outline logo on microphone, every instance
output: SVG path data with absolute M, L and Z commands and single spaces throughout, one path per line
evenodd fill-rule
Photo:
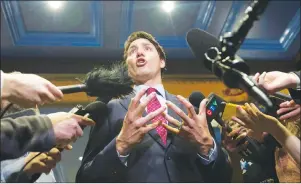
M 207 110 L 207 115 L 211 116 L 212 115 L 212 111 L 210 110 L 211 109 Z

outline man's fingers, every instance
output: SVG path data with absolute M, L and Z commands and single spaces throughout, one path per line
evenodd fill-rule
M 153 129 L 154 129 L 163 123 L 161 121 L 157 121 L 157 122 L 152 123 L 145 126 L 146 127 L 141 127 L 143 133 L 146 133 Z
M 64 149 L 68 150 L 72 150 L 72 148 L 73 148 L 71 144 L 69 144 L 65 146 Z
M 245 133 L 240 134 L 235 140 L 238 142 L 245 138 L 247 136 L 247 132 L 243 132 Z
M 279 119 L 282 120 L 289 119 L 294 120 L 300 118 L 300 111 L 301 113 L 300 108 L 299 108 L 297 109 L 296 109 L 292 111 L 281 116 L 280 117 Z M 280 112 L 279 114 L 281 114 Z M 278 114 L 278 111 L 277 112 Z
M 43 104 L 44 103 L 51 103 L 55 101 L 56 99 L 56 97 L 49 91 L 47 90 L 49 89 L 46 89 L 40 93 L 41 99 Z
M 177 95 L 178 100 L 187 108 L 189 115 L 190 113 L 191 118 L 193 118 L 197 115 L 194 109 L 194 106 L 186 99 L 180 95 Z
M 253 77 L 253 79 L 257 84 L 259 79 L 260 73 L 257 72 Z
M 264 84 L 265 80 L 266 72 L 264 72 L 259 76 L 258 81 L 258 85 L 262 87 L 264 87 Z
M 144 112 L 146 107 L 151 100 L 155 97 L 156 93 L 157 92 L 152 92 L 151 94 L 147 96 L 145 100 L 139 104 L 136 108 L 135 113 L 136 116 L 142 116 L 143 112 Z
M 176 114 L 177 114 L 185 121 L 183 122 L 187 122 L 190 126 L 193 126 L 190 121 L 192 120 L 181 110 L 181 109 L 171 102 L 169 101 L 166 102 L 166 103 L 168 107 L 172 109 L 172 110 L 176 112 Z
M 249 115 L 241 106 L 237 106 L 237 118 L 241 120 L 242 121 L 236 121 L 238 123 L 242 122 L 247 123 L 253 122 L 252 121 L 249 116 Z M 235 118 L 231 120 L 235 120 L 234 121 L 238 119 Z
M 63 98 L 63 94 L 61 90 L 59 90 L 59 88 L 55 86 L 55 85 L 50 82 L 48 82 L 46 86 L 51 94 L 55 97 L 54 101 L 57 99 L 61 99 Z
M 177 134 L 181 131 L 179 129 L 172 127 L 164 123 L 161 125 L 166 128 L 168 130 L 175 134 Z
M 199 107 L 199 113 L 200 115 L 203 111 L 204 112 L 203 115 L 207 114 L 206 113 L 206 104 L 208 100 L 207 99 L 203 99 L 200 104 Z
M 297 108 L 293 108 L 293 107 L 281 108 L 277 110 L 277 113 L 279 115 L 291 111 Z M 297 109 L 298 109 L 298 108 Z M 300 108 L 299 108 L 300 109 Z
M 243 131 L 243 127 L 236 129 L 231 131 L 228 135 L 228 137 L 235 137 L 239 135 L 237 134 L 239 134 L 242 129 Z
M 294 106 L 295 103 L 292 99 L 291 101 L 286 101 L 279 104 L 280 109 L 281 108 L 285 108 Z
M 78 124 L 84 126 L 94 126 L 95 124 L 95 123 L 92 119 L 82 116 L 74 114 L 71 114 L 71 118 L 77 119 L 75 120 L 78 121 Z
M 230 119 L 233 121 L 239 124 L 240 124 L 240 125 L 245 127 L 246 125 L 244 122 L 237 117 L 235 116 L 234 116 Z
M 167 113 L 163 113 L 163 115 L 168 122 L 171 123 L 177 127 L 179 127 L 181 124 L 179 121 L 172 117 L 168 114 Z
M 137 121 L 136 123 L 138 127 L 144 126 L 145 124 L 146 123 L 150 121 L 158 115 L 164 112 L 166 108 L 165 106 L 161 106 L 160 108 L 148 114 L 146 115 L 148 116 L 143 117 L 138 120 Z
M 131 102 L 128 108 L 129 111 L 133 111 L 138 107 L 140 100 L 146 92 L 147 90 L 147 88 L 143 88 L 145 89 L 140 90 L 136 95 L 135 97 L 131 99 Z

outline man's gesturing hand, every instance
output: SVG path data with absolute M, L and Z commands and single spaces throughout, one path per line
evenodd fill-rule
M 182 127 L 179 132 L 179 135 L 184 137 L 190 141 L 196 144 L 201 155 L 208 155 L 209 150 L 214 147 L 213 139 L 210 133 L 207 122 L 206 115 L 206 105 L 207 99 L 205 99 L 201 101 L 198 114 L 196 113 L 192 104 L 183 97 L 179 95 L 177 97 L 182 104 L 188 109 L 188 114 L 190 115 L 187 115 L 178 107 L 171 102 L 167 102 L 167 106 L 173 110 L 183 119 L 183 123 Z M 172 123 L 177 126 L 180 126 L 180 122 L 169 115 L 164 113 L 166 120 L 167 118 L 168 122 Z M 164 124 L 162 125 L 170 131 L 174 130 L 168 126 Z
M 127 155 L 130 151 L 132 147 L 141 142 L 145 134 L 151 130 L 157 127 L 161 122 L 156 122 L 149 124 L 146 123 L 150 121 L 153 119 L 153 118 L 162 113 L 167 108 L 163 106 L 156 110 L 156 111 L 149 113 L 146 117 L 142 117 L 143 112 L 144 112 L 147 105 L 151 100 L 151 99 L 155 97 L 156 93 L 154 92 L 147 96 L 145 101 L 140 103 L 139 104 L 140 100 L 145 93 L 147 89 L 144 89 L 137 93 L 135 97 L 132 99 L 128 109 L 128 111 L 123 122 L 123 125 L 121 131 L 117 137 L 116 140 L 116 148 L 120 155 Z

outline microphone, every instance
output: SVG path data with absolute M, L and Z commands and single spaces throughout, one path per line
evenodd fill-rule
M 119 62 L 120 63 L 115 62 L 110 68 L 98 67 L 100 68 L 95 68 L 91 71 L 87 73 L 84 79 L 81 84 L 74 85 L 62 86 L 58 87 L 64 94 L 68 94 L 82 92 L 86 92 L 88 96 L 95 97 L 99 97 L 103 99 L 108 99 L 121 97 L 130 94 L 133 90 L 132 85 L 134 84 L 132 80 L 129 76 L 126 64 Z
M 98 122 L 97 120 L 100 118 L 108 115 L 108 111 L 109 112 L 107 107 L 106 104 L 100 101 L 94 101 L 86 106 L 85 108 L 81 105 L 77 105 L 68 112 L 70 113 L 86 117 L 87 118 L 89 118 L 96 122 Z M 87 126 L 83 125 L 80 125 L 80 126 L 82 129 L 82 130 Z M 65 149 L 63 148 L 57 148 L 61 151 L 63 151 Z
M 222 54 L 221 52 L 222 59 L 224 59 L 228 57 L 232 59 L 233 57 L 244 41 L 248 33 L 253 26 L 254 22 L 259 19 L 259 16 L 263 13 L 266 8 L 268 4 L 269 0 L 254 0 L 251 4 L 245 11 L 245 13 L 244 17 L 240 20 L 239 24 L 233 32 L 228 32 L 223 35 L 220 39 L 221 44 L 222 48 Z
M 272 109 L 273 105 L 271 101 L 265 93 L 251 80 L 247 74 L 249 69 L 247 65 L 243 62 L 238 60 L 230 64 L 230 66 L 226 65 L 222 62 L 219 61 L 220 54 L 219 50 L 215 47 L 211 47 L 208 51 L 204 48 L 212 45 L 215 46 L 219 46 L 218 41 L 215 37 L 206 32 L 199 29 L 191 29 L 188 33 L 186 38 L 189 46 L 192 51 L 197 58 L 204 61 L 205 66 L 224 82 L 225 85 L 230 88 L 238 88 L 243 90 L 247 92 L 248 94 L 267 107 Z
M 91 119 L 96 122 L 97 122 L 97 119 L 104 116 L 107 116 L 109 112 L 107 107 L 106 104 L 100 101 L 95 101 L 89 104 L 84 108 L 82 105 L 78 105 L 70 110 L 69 113 L 70 113 L 86 117 Z M 86 128 L 84 127 L 86 126 L 81 126 L 82 129 Z

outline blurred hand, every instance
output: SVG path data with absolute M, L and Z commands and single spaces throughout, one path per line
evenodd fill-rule
M 3 85 L 1 97 L 2 98 L 11 102 L 19 105 L 25 107 L 33 107 L 36 105 L 42 105 L 45 103 L 50 103 L 63 98 L 63 94 L 57 87 L 47 80 L 37 75 L 33 74 L 9 73 L 11 74 L 1 73 L 1 77 L 3 77 Z
M 226 126 L 222 127 L 222 143 L 225 149 L 230 152 L 235 152 L 237 153 L 245 149 L 248 143 L 247 142 L 238 146 L 237 144 L 246 137 L 251 130 L 249 130 L 241 126 L 237 123 L 235 121 L 231 121 L 231 119 L 226 125 Z M 229 127 L 226 127 L 227 125 Z
M 56 139 L 56 145 L 61 148 L 63 148 L 70 143 L 74 142 L 77 138 L 83 135 L 83 132 L 81 126 L 94 126 L 95 122 L 92 120 L 88 118 L 81 116 L 69 113 L 63 112 L 58 112 L 56 113 L 48 114 L 47 116 L 49 117 L 53 125 L 54 134 Z
M 295 74 L 291 73 L 286 73 L 278 71 L 274 71 L 270 72 L 263 72 L 262 74 L 256 73 L 253 79 L 258 85 L 260 87 L 264 89 L 270 94 L 272 94 L 283 89 L 290 88 L 295 88 L 297 84 L 297 81 L 300 80 Z
M 296 104 L 292 99 L 291 101 L 287 101 L 282 103 L 279 105 L 280 107 L 278 111 L 277 112 L 278 115 L 283 114 L 284 115 L 281 115 L 279 119 L 282 120 L 295 120 L 300 119 L 300 104 Z M 288 113 L 285 112 L 291 111 Z M 284 114 L 282 113 L 286 113 L 286 114 Z
M 245 111 L 242 107 L 238 106 L 237 117 L 233 117 L 232 120 L 236 121 L 236 122 L 245 127 L 251 129 L 258 134 L 260 133 L 267 132 L 271 133 L 273 135 L 278 128 L 284 126 L 274 117 L 270 116 L 263 113 L 252 103 L 251 104 L 246 103 L 245 106 Z
M 31 152 L 25 159 L 25 163 L 29 162 L 25 168 L 24 167 L 24 172 L 31 176 L 32 175 L 38 173 L 44 173 L 48 174 L 56 165 L 61 159 L 61 155 L 60 151 L 56 148 L 52 148 L 49 152 L 43 153 L 42 153 L 31 161 L 30 160 L 38 154 L 40 153 L 36 152 Z

